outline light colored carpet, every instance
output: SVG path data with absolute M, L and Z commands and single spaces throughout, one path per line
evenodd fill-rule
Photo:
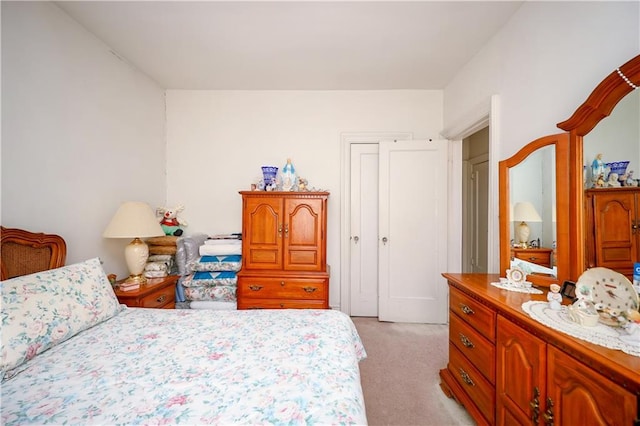
M 476 425 L 464 409 L 453 400 L 446 397 L 440 389 L 439 370 L 446 366 L 448 357 L 448 325 L 393 323 L 379 322 L 377 318 L 354 317 L 353 320 L 367 352 L 368 358 L 360 363 L 361 379 L 369 425 L 427 426 Z

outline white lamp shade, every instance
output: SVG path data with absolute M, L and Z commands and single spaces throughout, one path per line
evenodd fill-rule
M 119 208 L 102 234 L 104 238 L 145 238 L 165 235 L 163 230 L 159 222 L 150 206 L 143 202 L 125 202 Z
M 541 217 L 531 202 L 517 202 L 514 207 L 513 218 L 514 221 L 523 222 L 543 222 Z

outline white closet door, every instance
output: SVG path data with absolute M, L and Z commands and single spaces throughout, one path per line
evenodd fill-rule
M 351 208 L 350 227 L 351 231 L 350 254 L 350 315 L 378 317 L 378 250 L 378 143 L 373 143 L 351 144 L 351 186 L 350 190 L 351 198 Z
M 379 145 L 379 226 L 378 230 L 379 280 L 379 317 L 380 321 L 435 323 L 446 323 L 448 309 L 446 280 L 440 275 L 447 270 L 447 190 L 448 166 L 447 141 L 382 141 Z

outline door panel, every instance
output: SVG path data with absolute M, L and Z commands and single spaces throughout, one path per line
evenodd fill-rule
M 472 272 L 477 273 L 487 273 L 488 269 L 488 261 L 487 257 L 488 243 L 488 182 L 489 174 L 488 161 L 472 165 L 472 207 L 473 211 L 472 218 L 472 227 L 471 231 L 472 235 Z
M 515 424 L 532 424 L 533 409 L 530 404 L 536 397 L 539 402 L 539 412 L 537 424 L 543 424 L 544 398 L 546 394 L 546 379 L 545 375 L 546 361 L 546 343 L 498 315 L 496 351 L 497 355 L 496 364 L 497 368 L 496 377 L 496 420 L 498 425 Z M 517 420 L 514 424 L 513 419 Z
M 323 232 L 322 225 L 322 219 L 325 214 L 324 199 L 284 199 L 285 218 L 283 231 L 284 243 L 284 251 L 287 255 L 284 261 L 284 270 L 322 271 L 324 263 L 323 254 L 320 250 Z
M 384 321 L 439 323 L 447 323 L 447 285 L 441 273 L 447 269 L 447 184 L 448 170 L 447 141 L 382 141 L 379 146 L 379 318 Z
M 243 264 L 245 268 L 252 269 L 282 269 L 282 246 L 281 242 L 283 221 L 281 200 L 276 198 L 250 198 L 245 200 L 246 204 L 244 211 L 251 216 L 251 220 L 243 220 L 246 227 L 243 231 L 244 239 L 243 243 L 248 247 L 248 256 L 243 257 Z
M 354 316 L 378 316 L 378 269 L 374 265 L 378 265 L 378 143 L 373 143 L 351 145 L 351 165 L 350 169 L 351 183 L 350 254 L 350 313 Z

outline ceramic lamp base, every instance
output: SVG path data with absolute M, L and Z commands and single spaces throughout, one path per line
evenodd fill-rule
M 136 238 L 128 244 L 125 249 L 125 258 L 130 275 L 125 282 L 129 282 L 142 284 L 146 282 L 146 278 L 144 277 L 143 273 L 148 257 L 149 252 L 147 244 L 143 242 L 140 238 Z

